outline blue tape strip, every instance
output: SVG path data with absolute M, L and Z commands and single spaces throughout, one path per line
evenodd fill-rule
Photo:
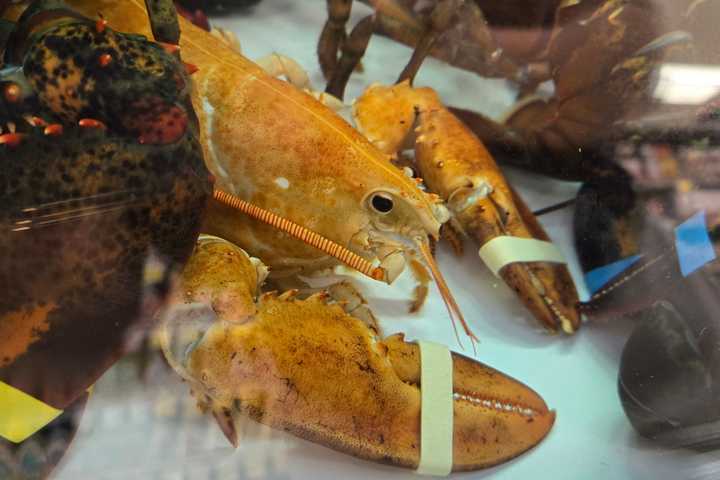
M 707 231 L 705 211 L 701 211 L 675 228 L 676 246 L 681 272 L 686 277 L 707 263 L 714 260 L 716 257 L 715 251 L 711 242 Z
M 595 269 L 588 272 L 585 276 L 585 281 L 591 295 L 597 292 L 613 278 L 627 269 L 641 259 L 642 255 L 635 255 Z

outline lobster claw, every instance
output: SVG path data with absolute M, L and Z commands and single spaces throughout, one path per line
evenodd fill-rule
M 354 117 L 359 129 L 377 146 L 387 153 L 399 151 L 408 139 L 414 140 L 415 163 L 428 188 L 442 197 L 461 226 L 481 246 L 499 236 L 508 236 L 549 241 L 549 237 L 519 196 L 513 191 L 495 162 L 481 142 L 440 101 L 436 93 L 428 88 L 412 88 L 407 81 L 390 87 L 372 86 L 355 103 Z M 572 334 L 581 325 L 576 306 L 578 299 L 574 284 L 565 265 L 545 262 L 518 262 L 509 264 L 499 271 L 499 275 L 517 294 L 525 305 L 542 324 L 552 331 L 561 330 Z
M 484 364 L 458 354 L 453 353 L 454 440 L 454 470 L 471 470 L 495 465 L 513 458 L 535 446 L 548 434 L 554 423 L 556 413 L 549 409 L 539 394 L 517 380 Z M 420 351 L 417 344 L 405 342 L 403 334 L 396 334 L 386 338 L 382 343 L 387 349 L 387 354 L 395 372 L 403 382 L 416 385 L 420 384 Z
M 232 444 L 239 442 L 233 421 L 242 413 L 262 423 L 363 458 L 415 468 L 420 460 L 421 370 L 419 347 L 398 334 L 382 339 L 376 329 L 349 314 L 325 292 L 300 300 L 295 292 L 261 294 L 252 306 L 247 301 L 255 297 L 259 268 L 240 248 L 217 238 L 201 237 L 198 248 L 184 270 L 175 301 L 186 305 L 173 308 L 174 314 L 166 317 L 163 350 L 171 365 L 188 381 L 203 409 L 211 412 Z M 538 444 L 549 432 L 556 416 L 537 393 L 501 372 L 463 356 L 452 353 L 453 398 L 453 470 L 479 469 L 509 460 Z M 250 312 L 246 318 L 233 318 L 234 311 Z

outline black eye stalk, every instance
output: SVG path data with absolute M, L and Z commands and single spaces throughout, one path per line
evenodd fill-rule
M 372 197 L 371 202 L 372 206 L 376 211 L 380 213 L 385 214 L 389 213 L 393 208 L 394 204 L 392 199 L 383 195 L 377 194 Z

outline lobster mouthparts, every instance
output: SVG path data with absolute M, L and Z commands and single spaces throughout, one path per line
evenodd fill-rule
M 405 342 L 402 333 L 381 339 L 376 329 L 347 313 L 326 294 L 317 294 L 302 300 L 295 297 L 296 292 L 261 295 L 254 308 L 247 308 L 248 295 L 242 293 L 255 291 L 255 284 L 243 286 L 237 271 L 220 274 L 229 264 L 214 259 L 247 254 L 232 244 L 216 242 L 205 249 L 198 250 L 183 274 L 183 310 L 201 304 L 207 321 L 198 324 L 193 334 L 177 334 L 188 315 L 169 315 L 167 325 L 174 348 L 165 350 L 171 364 L 187 379 L 205 407 L 211 409 L 228 439 L 237 445 L 234 417 L 242 413 L 260 422 L 361 458 L 415 468 L 420 461 L 421 401 L 420 354 L 418 345 Z M 483 468 L 509 460 L 538 444 L 552 428 L 555 416 L 539 395 L 525 385 L 483 364 L 453 353 L 453 402 L 454 406 L 453 471 Z M 223 312 L 253 312 L 244 318 L 230 319 Z M 248 267 L 248 283 L 254 282 L 256 267 Z M 228 299 L 237 299 L 238 307 L 228 309 Z M 216 282 L 199 281 L 201 275 Z M 193 285 L 204 285 L 197 292 Z

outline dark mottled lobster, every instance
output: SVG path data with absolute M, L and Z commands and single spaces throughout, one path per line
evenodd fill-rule
M 126 351 L 134 330 L 143 328 L 164 298 L 172 270 L 183 264 L 191 253 L 200 228 L 206 201 L 212 190 L 210 177 L 204 166 L 197 121 L 189 99 L 190 80 L 171 43 L 177 43 L 179 31 L 166 2 L 151 2 L 154 30 L 166 44 L 156 43 L 139 35 L 116 32 L 101 18 L 87 19 L 58 1 L 41 0 L 24 7 L 3 2 L 2 42 L 3 66 L 0 75 L 0 198 L 0 251 L 4 252 L 0 278 L 4 293 L 0 301 L 0 383 L 64 413 L 25 441 L 0 439 L 0 466 L 12 478 L 42 478 L 49 473 L 74 434 L 73 412 L 82 410 L 90 385 Z

